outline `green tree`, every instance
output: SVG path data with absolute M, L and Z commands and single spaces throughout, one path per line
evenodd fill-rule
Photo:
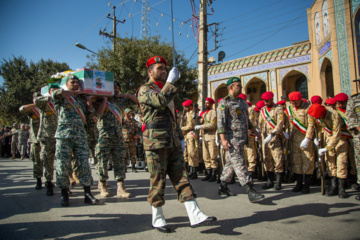
M 164 57 L 167 61 L 169 71 L 173 65 L 172 47 L 169 43 L 161 42 L 159 36 L 154 36 L 150 38 L 142 40 L 136 39 L 124 38 L 118 39 L 114 51 L 112 49 L 104 48 L 98 51 L 98 56 L 88 56 L 89 60 L 86 67 L 106 71 L 113 72 L 114 76 L 114 80 L 120 82 L 122 93 L 129 93 L 134 94 L 138 88 L 148 80 L 148 76 L 145 65 L 148 59 L 157 55 Z M 177 109 L 182 109 L 181 103 L 186 99 L 190 99 L 196 90 L 197 85 L 194 81 L 197 77 L 197 73 L 195 69 L 190 67 L 188 60 L 184 57 L 183 53 L 175 52 L 175 59 L 177 68 L 181 71 L 181 78 L 174 85 L 179 89 L 179 93 L 175 99 L 175 102 Z
M 27 118 L 18 111 L 19 107 L 26 104 L 32 103 L 32 96 L 34 92 L 40 91 L 40 88 L 46 85 L 46 79 L 58 72 L 69 70 L 68 64 L 55 62 L 51 60 L 45 60 L 41 59 L 39 62 L 35 63 L 31 61 L 29 65 L 22 56 L 18 57 L 13 56 L 12 59 L 6 60 L 5 58 L 0 64 L 0 74 L 4 79 L 4 84 L 0 88 L 0 124 L 10 124 L 15 121 L 27 122 Z

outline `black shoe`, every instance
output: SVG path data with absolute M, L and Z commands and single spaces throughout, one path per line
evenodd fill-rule
M 42 183 L 41 178 L 37 178 L 37 182 L 35 188 L 35 189 L 40 190 L 38 189 L 42 189 Z
M 292 192 L 299 192 L 301 191 L 303 187 L 303 182 L 302 184 L 303 178 L 302 174 L 295 174 L 296 181 L 296 185 L 292 190 Z
M 256 192 L 252 187 L 251 183 L 248 183 L 244 186 L 246 190 L 247 191 L 249 200 L 251 203 L 259 201 L 265 198 L 265 196 L 261 194 Z
M 49 196 L 53 196 L 54 194 L 53 189 L 53 185 L 51 181 L 47 181 L 45 184 L 45 185 L 47 188 L 46 195 Z
M 338 186 L 337 179 L 336 177 L 332 177 L 331 180 L 331 186 L 330 188 L 326 193 L 327 196 L 334 196 L 338 194 Z
M 112 164 L 109 164 L 108 171 L 111 171 L 113 169 Z
M 338 179 L 339 181 L 339 198 L 348 198 L 349 196 L 345 191 L 345 183 L 346 179 Z
M 211 169 L 211 177 L 207 180 L 210 182 L 215 182 L 216 180 L 217 173 L 217 169 Z
M 310 192 L 310 186 L 312 178 L 312 175 L 305 175 L 305 178 L 303 187 L 301 191 L 302 193 L 307 194 Z
M 237 195 L 233 193 L 228 189 L 227 184 L 226 182 L 221 181 L 220 186 L 218 192 L 219 195 L 222 196 L 226 195 L 227 196 L 235 196 Z
M 275 173 L 276 177 L 276 180 L 274 185 L 274 189 L 276 190 L 280 190 L 281 189 L 282 173 L 277 172 Z
M 171 231 L 172 230 L 168 227 L 167 226 L 157 227 L 152 226 L 152 228 L 164 233 L 170 233 Z
M 62 188 L 61 191 L 61 206 L 66 207 L 70 206 L 69 205 L 69 201 L 68 188 Z
M 198 178 L 197 171 L 195 167 L 190 166 L 190 170 L 189 179 L 197 179 Z
M 192 228 L 196 228 L 197 227 L 210 225 L 218 220 L 217 219 L 216 217 L 208 217 L 208 218 L 204 220 L 204 221 L 197 224 L 191 226 Z
M 273 187 L 274 187 L 274 172 L 266 172 L 267 176 L 267 183 L 262 186 L 262 189 L 269 189 Z
M 100 201 L 94 197 L 91 193 L 90 188 L 90 186 L 86 186 L 88 187 L 84 187 L 84 193 L 85 195 L 84 202 L 87 204 L 95 205 L 96 204 Z
M 201 180 L 203 181 L 207 181 L 211 178 L 212 174 L 212 169 L 207 169 L 206 172 L 207 172 L 206 176 Z

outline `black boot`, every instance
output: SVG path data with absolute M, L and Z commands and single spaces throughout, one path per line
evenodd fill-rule
M 303 187 L 301 191 L 302 193 L 306 194 L 310 192 L 310 186 L 312 179 L 312 175 L 305 175 L 304 183 Z
M 331 186 L 329 190 L 327 191 L 326 195 L 329 196 L 334 196 L 338 194 L 338 186 L 337 179 L 336 177 L 332 177 L 331 180 Z
M 62 188 L 61 191 L 61 206 L 66 207 L 70 206 L 69 205 L 69 199 L 68 188 Z
M 237 174 L 234 173 L 231 180 L 228 184 L 234 184 L 235 182 L 235 175 Z
M 136 170 L 135 164 L 132 164 L 132 172 L 138 173 L 137 172 L 137 168 Z
M 274 187 L 274 172 L 268 172 L 270 171 L 266 172 L 267 176 L 267 183 L 263 185 L 262 189 L 269 189 L 273 187 Z
M 292 190 L 292 192 L 300 192 L 302 190 L 303 186 L 303 178 L 302 174 L 295 174 L 296 181 L 296 185 Z
M 251 183 L 248 183 L 244 186 L 248 194 L 249 201 L 252 203 L 263 199 L 265 198 L 264 195 L 261 194 L 256 192 L 252 187 Z
M 211 178 L 212 174 L 212 169 L 207 169 L 205 170 L 207 174 L 206 175 L 202 180 L 203 181 L 207 181 Z
M 108 171 L 111 171 L 113 168 L 112 164 L 110 162 L 108 169 Z
M 338 179 L 339 181 L 339 198 L 348 198 L 349 196 L 345 191 L 345 185 L 346 179 Z
M 212 182 L 216 181 L 217 171 L 217 169 L 213 169 L 215 168 L 211 169 L 211 176 L 209 180 L 207 181 Z
M 274 185 L 274 189 L 276 190 L 280 190 L 281 189 L 282 173 L 277 172 L 275 173 L 276 177 L 276 181 Z
M 190 177 L 188 178 L 193 179 L 197 179 L 198 177 L 197 172 L 197 168 L 195 167 L 191 167 L 191 171 L 192 173 Z
M 45 184 L 45 185 L 47 188 L 46 195 L 48 196 L 52 196 L 54 195 L 53 190 L 53 185 L 51 181 L 47 181 Z
M 222 173 L 222 171 L 223 169 L 221 165 L 218 169 L 217 183 L 219 183 L 217 184 L 221 183 L 221 180 L 220 180 Z
M 37 178 L 37 182 L 35 188 L 35 189 L 40 190 L 38 189 L 42 189 L 42 183 L 41 178 Z
M 219 187 L 218 194 L 221 196 L 225 195 L 228 196 L 235 196 L 237 195 L 233 193 L 228 189 L 227 184 L 226 182 L 222 181 L 221 182 Z
M 91 193 L 90 186 L 86 186 L 85 188 L 84 186 L 84 196 L 85 194 L 84 202 L 88 204 L 94 205 L 98 203 L 100 201 L 94 197 Z
M 199 166 L 197 170 L 198 174 L 203 174 L 204 173 L 205 165 L 204 163 L 199 163 Z

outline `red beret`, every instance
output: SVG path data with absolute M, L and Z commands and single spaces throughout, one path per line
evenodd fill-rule
M 282 100 L 276 103 L 278 105 L 282 105 L 286 104 L 286 101 L 284 100 Z
M 308 111 L 309 115 L 313 117 L 318 119 L 323 117 L 326 112 L 327 111 L 325 107 L 319 104 L 316 103 L 311 105 Z
M 256 107 L 253 109 L 257 112 L 261 111 Z
M 263 100 L 261 100 L 257 102 L 256 105 L 257 108 L 260 109 L 265 106 L 265 104 Z
M 340 93 L 338 94 L 334 97 L 337 102 L 347 101 L 348 99 L 348 95 L 344 93 Z
M 245 94 L 241 93 L 238 97 L 243 99 L 246 100 L 247 100 L 247 96 Z
M 207 101 L 212 104 L 216 103 L 215 102 L 212 98 L 207 97 L 206 100 Z
M 269 91 L 267 92 L 266 92 L 261 95 L 261 99 L 265 100 L 269 100 L 273 99 L 274 95 L 273 92 Z
M 149 59 L 148 60 L 146 64 L 146 67 L 149 68 L 149 66 L 153 65 L 151 64 L 160 63 L 164 63 L 166 67 L 167 65 L 167 63 L 165 59 L 160 56 L 155 56 Z
M 247 102 L 247 103 L 251 108 L 252 104 L 251 102 Z
M 218 98 L 218 104 L 222 99 L 224 98 L 220 98 L 219 100 Z
M 336 102 L 335 98 L 329 98 L 324 102 L 329 105 L 333 105 L 337 103 Z
M 180 112 L 178 111 L 180 110 L 176 110 L 176 113 Z
M 302 99 L 302 94 L 299 92 L 291 92 L 288 96 L 291 102 L 292 101 L 297 101 Z
M 317 95 L 313 95 L 315 96 L 311 97 L 311 100 L 312 104 L 318 103 L 316 104 L 322 104 L 323 101 L 321 97 Z
M 301 99 L 306 103 L 309 103 L 307 102 L 309 101 L 304 98 Z
M 192 100 L 187 100 L 183 102 L 182 105 L 186 107 L 192 105 L 193 104 Z

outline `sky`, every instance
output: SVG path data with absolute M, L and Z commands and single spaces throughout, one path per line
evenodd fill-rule
M 116 6 L 115 15 L 117 19 L 126 22 L 117 24 L 117 33 L 119 37 L 141 38 L 142 0 L 39 0 L 33 1 L 23 0 L 15 1 L 0 1 L 0 62 L 21 56 L 29 62 L 37 62 L 41 59 L 50 59 L 54 61 L 68 63 L 72 70 L 80 69 L 86 66 L 88 60 L 86 56 L 90 53 L 75 46 L 76 41 L 95 52 L 104 47 L 112 48 L 111 39 L 99 35 L 99 29 L 108 33 L 112 31 L 113 23 L 107 16 L 113 16 L 113 7 Z M 224 51 L 226 56 L 222 61 L 228 61 L 292 45 L 294 43 L 309 40 L 306 9 L 313 4 L 314 0 L 212 0 L 211 8 L 208 7 L 207 24 L 218 23 L 217 38 L 217 45 L 218 49 L 209 53 L 209 57 L 213 56 L 217 59 L 218 51 Z M 196 66 L 198 58 L 197 53 L 197 41 L 192 30 L 196 23 L 191 20 L 193 13 L 192 6 L 195 6 L 195 14 L 199 12 L 200 0 L 173 0 L 173 8 L 174 41 L 177 51 L 182 51 L 192 66 Z M 160 35 L 162 40 L 168 43 L 172 43 L 171 15 L 171 0 L 148 0 L 149 11 L 148 16 L 151 35 Z M 215 49 L 214 27 L 211 27 L 208 33 L 208 51 Z M 4 83 L 0 75 L 0 86 Z

